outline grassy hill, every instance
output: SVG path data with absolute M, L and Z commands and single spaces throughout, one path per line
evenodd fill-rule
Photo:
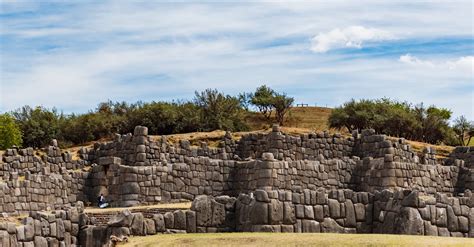
M 328 123 L 327 121 L 331 113 L 332 108 L 316 107 L 292 107 L 288 113 L 287 118 L 284 124 L 285 127 L 302 128 L 306 129 L 319 130 L 328 130 Z M 272 116 L 271 121 L 269 121 L 258 112 L 252 112 L 247 115 L 245 120 L 252 130 L 256 130 L 265 129 L 272 126 L 267 122 L 275 122 L 274 113 Z

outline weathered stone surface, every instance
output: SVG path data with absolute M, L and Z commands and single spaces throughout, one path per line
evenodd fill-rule
M 196 220 L 197 226 L 210 226 L 212 223 L 212 199 L 207 196 L 201 195 L 203 196 L 197 196 L 194 200 L 190 209 L 196 212 Z
M 123 226 L 126 227 L 130 227 L 132 223 L 133 217 L 132 213 L 127 209 L 123 210 L 118 214 L 111 218 L 107 224 L 110 226 L 119 227 Z M 71 220 L 71 222 L 75 222 L 73 221 Z
M 449 231 L 452 232 L 457 232 L 458 230 L 458 217 L 456 216 L 452 207 L 448 205 L 447 209 L 446 207 L 447 213 L 447 226 Z
M 266 191 L 258 189 L 254 191 L 254 195 L 256 200 L 260 202 L 270 202 L 270 200 Z
M 173 214 L 174 214 L 174 225 L 173 229 L 186 230 L 187 227 L 186 222 L 186 214 L 184 211 L 180 210 L 175 210 Z
M 173 229 L 174 227 L 174 214 L 171 212 L 167 212 L 164 214 L 164 218 L 165 224 L 166 229 Z
M 401 234 L 418 235 L 423 235 L 424 233 L 424 224 L 423 220 L 421 216 L 416 208 L 407 207 L 403 207 L 400 211 L 400 214 L 398 219 L 399 223 L 395 223 L 396 225 L 396 232 Z
M 195 233 L 196 231 L 196 213 L 193 211 L 189 211 L 191 210 L 187 211 L 186 212 L 186 231 L 189 233 Z
M 268 203 L 260 202 L 255 202 L 250 211 L 250 215 L 251 223 L 255 225 L 264 225 L 268 224 Z
M 132 223 L 130 227 L 132 235 L 140 236 L 144 236 L 145 235 L 144 226 L 144 217 L 142 213 L 133 213 L 133 219 Z
M 225 211 L 225 205 L 217 202 L 214 200 L 211 201 L 212 211 L 212 220 L 211 222 L 212 226 L 218 226 L 222 225 L 225 221 L 226 216 Z
M 315 205 L 314 208 L 314 214 L 315 218 L 318 222 L 322 222 L 324 219 L 324 209 L 322 205 Z
M 338 201 L 333 199 L 328 199 L 329 209 L 331 217 L 331 218 L 336 219 L 340 218 L 341 216 L 341 214 L 340 205 Z
M 48 247 L 48 240 L 47 242 L 46 238 L 39 236 L 35 236 L 34 239 L 34 246 L 37 247 Z
M 270 224 L 274 225 L 281 224 L 283 220 L 284 216 L 284 207 L 283 202 L 280 201 L 275 199 L 271 199 L 271 202 L 269 206 L 269 220 Z
M 155 224 L 155 228 L 157 232 L 164 232 L 166 228 L 165 225 L 164 216 L 161 214 L 154 214 L 153 216 L 153 220 Z
M 321 232 L 320 223 L 314 220 L 302 220 L 302 230 L 303 232 L 312 233 L 316 233 Z
M 284 210 L 283 210 L 284 215 L 283 222 L 285 224 L 294 224 L 296 221 L 296 217 L 294 207 L 291 202 L 284 202 L 283 207 L 284 205 Z
M 144 233 L 147 235 L 152 235 L 156 234 L 156 229 L 154 220 L 152 219 L 145 218 L 144 221 Z
M 345 210 L 346 216 L 345 227 L 356 227 L 356 219 L 354 207 L 353 203 L 349 200 L 346 200 L 345 205 Z
M 342 233 L 344 232 L 344 228 L 337 223 L 334 219 L 330 218 L 325 218 L 323 222 L 320 224 L 321 230 L 321 232 L 330 233 Z
M 429 221 L 424 221 L 424 235 L 433 236 L 438 236 L 438 230 L 436 226 L 431 224 Z

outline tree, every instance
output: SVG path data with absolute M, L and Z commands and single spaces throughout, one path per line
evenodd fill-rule
M 14 118 L 8 114 L 6 113 L 4 114 L 0 114 L 0 149 L 5 149 L 10 148 L 13 146 L 21 146 L 22 142 L 22 135 L 21 131 L 19 127 L 16 123 Z
M 239 93 L 238 98 L 240 102 L 241 107 L 247 111 L 248 111 L 251 104 L 251 102 L 253 95 L 252 93 L 247 93 L 243 92 L 245 93 Z
M 278 122 L 282 126 L 284 122 L 284 118 L 286 114 L 289 110 L 294 102 L 294 98 L 286 96 L 286 94 L 279 94 L 277 93 L 273 98 L 271 102 L 272 102 L 272 106 L 275 110 L 277 123 Z
M 468 121 L 465 116 L 460 116 L 454 121 L 454 125 L 453 128 L 458 138 L 460 145 L 467 145 L 469 144 L 472 137 L 472 133 L 471 133 L 474 129 L 474 124 Z
M 294 101 L 294 98 L 290 97 L 283 93 L 278 93 L 264 84 L 256 89 L 255 93 L 250 94 L 250 103 L 257 107 L 257 108 L 267 120 L 271 119 L 272 112 L 274 111 L 276 120 L 280 125 L 283 125 L 285 116 L 291 107 Z
M 270 119 L 273 108 L 274 107 L 272 103 L 275 93 L 275 91 L 265 85 L 261 85 L 263 86 L 258 87 L 255 92 L 252 96 L 250 102 L 257 107 L 260 112 L 269 120 Z
M 17 110 L 12 113 L 13 116 L 17 121 L 23 134 L 23 143 L 25 146 L 36 147 L 42 147 L 50 144 L 52 139 L 59 139 L 60 135 L 60 123 L 64 118 L 64 116 L 57 113 L 55 109 L 50 110 L 42 107 L 37 107 L 33 109 L 29 106 L 25 106 Z
M 452 134 L 452 130 L 449 126 L 448 122 L 451 116 L 451 111 L 433 106 L 427 108 L 422 104 L 414 106 L 405 102 L 399 102 L 384 98 L 376 100 L 362 100 L 358 101 L 352 100 L 333 110 L 329 118 L 329 127 L 338 129 L 347 128 L 349 132 L 369 128 L 373 128 L 376 132 L 396 136 L 432 143 L 437 143 L 448 140 L 450 142 Z
M 238 98 L 227 95 L 212 89 L 207 89 L 202 92 L 195 92 L 195 96 L 194 103 L 201 109 L 201 118 L 203 125 L 205 131 L 220 129 L 234 131 L 247 129 L 246 125 L 243 121 L 243 109 Z

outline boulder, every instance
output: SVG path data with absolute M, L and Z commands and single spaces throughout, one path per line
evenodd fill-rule
M 446 209 L 447 213 L 447 227 L 450 232 L 457 232 L 459 227 L 458 226 L 458 218 L 455 214 L 453 209 L 449 204 Z
M 314 220 L 302 220 L 302 232 L 309 233 L 317 233 L 321 232 L 321 230 L 320 223 Z
M 117 227 L 130 227 L 131 223 L 132 223 L 133 217 L 132 213 L 127 209 L 125 209 L 116 215 L 112 218 L 111 218 L 107 224 L 110 226 Z M 75 221 L 70 220 L 73 222 Z
M 220 226 L 224 223 L 226 218 L 225 205 L 218 202 L 214 200 L 211 200 L 212 210 L 212 226 L 217 227 L 215 226 Z
M 395 223 L 395 232 L 400 234 L 419 235 L 424 235 L 424 224 L 423 219 L 422 219 L 420 214 L 416 208 L 408 207 L 402 207 L 398 218 L 398 222 Z
M 283 205 L 283 215 L 284 213 L 283 222 L 285 224 L 294 224 L 296 221 L 296 219 L 294 207 L 292 203 L 290 202 L 284 202 Z
M 340 218 L 341 216 L 341 214 L 340 205 L 338 201 L 334 199 L 328 199 L 329 210 L 331 218 L 336 219 Z
M 157 232 L 164 232 L 166 230 L 164 218 L 163 214 L 154 214 L 153 216 L 153 220 L 155 224 L 156 233 Z
M 269 220 L 270 224 L 274 225 L 281 224 L 283 220 L 284 214 L 284 209 L 283 202 L 280 201 L 275 199 L 271 199 L 271 202 L 269 206 Z
M 144 217 L 142 213 L 133 213 L 133 220 L 130 228 L 131 230 L 131 234 L 134 235 L 139 236 L 143 236 L 145 235 L 144 228 Z
M 186 211 L 186 231 L 189 233 L 195 233 L 196 231 L 196 213 L 193 211 L 190 210 Z
M 320 224 L 321 230 L 321 232 L 328 233 L 342 233 L 344 232 L 344 228 L 337 223 L 334 219 L 330 218 L 325 218 L 323 222 Z
M 48 242 L 45 237 L 39 236 L 35 236 L 34 239 L 34 246 L 37 247 L 48 247 Z
M 186 225 L 186 215 L 184 211 L 180 210 L 175 210 L 173 214 L 174 214 L 174 225 L 173 229 L 185 230 L 187 226 Z
M 255 202 L 251 208 L 250 211 L 250 219 L 252 224 L 255 225 L 264 225 L 268 224 L 268 203 L 260 202 Z
M 167 212 L 164 214 L 164 218 L 165 224 L 166 229 L 173 229 L 174 227 L 174 214 L 171 212 Z
M 196 212 L 196 222 L 197 226 L 211 226 L 212 220 L 212 201 L 210 197 L 205 195 L 200 195 L 195 198 L 192 203 L 191 210 Z
M 270 200 L 266 191 L 264 190 L 258 189 L 254 191 L 254 195 L 256 200 L 262 202 L 270 202 Z
M 144 233 L 147 235 L 152 235 L 156 234 L 156 229 L 154 220 L 152 219 L 145 218 L 144 221 Z
M 356 227 L 356 219 L 354 207 L 352 201 L 348 200 L 346 200 L 345 205 L 346 220 L 345 221 L 345 227 Z

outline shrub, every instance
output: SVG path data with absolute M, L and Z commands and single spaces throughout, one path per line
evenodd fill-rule
M 0 149 L 5 149 L 10 148 L 13 146 L 21 146 L 22 142 L 22 135 L 21 131 L 14 118 L 10 115 L 6 113 L 4 114 L 0 114 Z

